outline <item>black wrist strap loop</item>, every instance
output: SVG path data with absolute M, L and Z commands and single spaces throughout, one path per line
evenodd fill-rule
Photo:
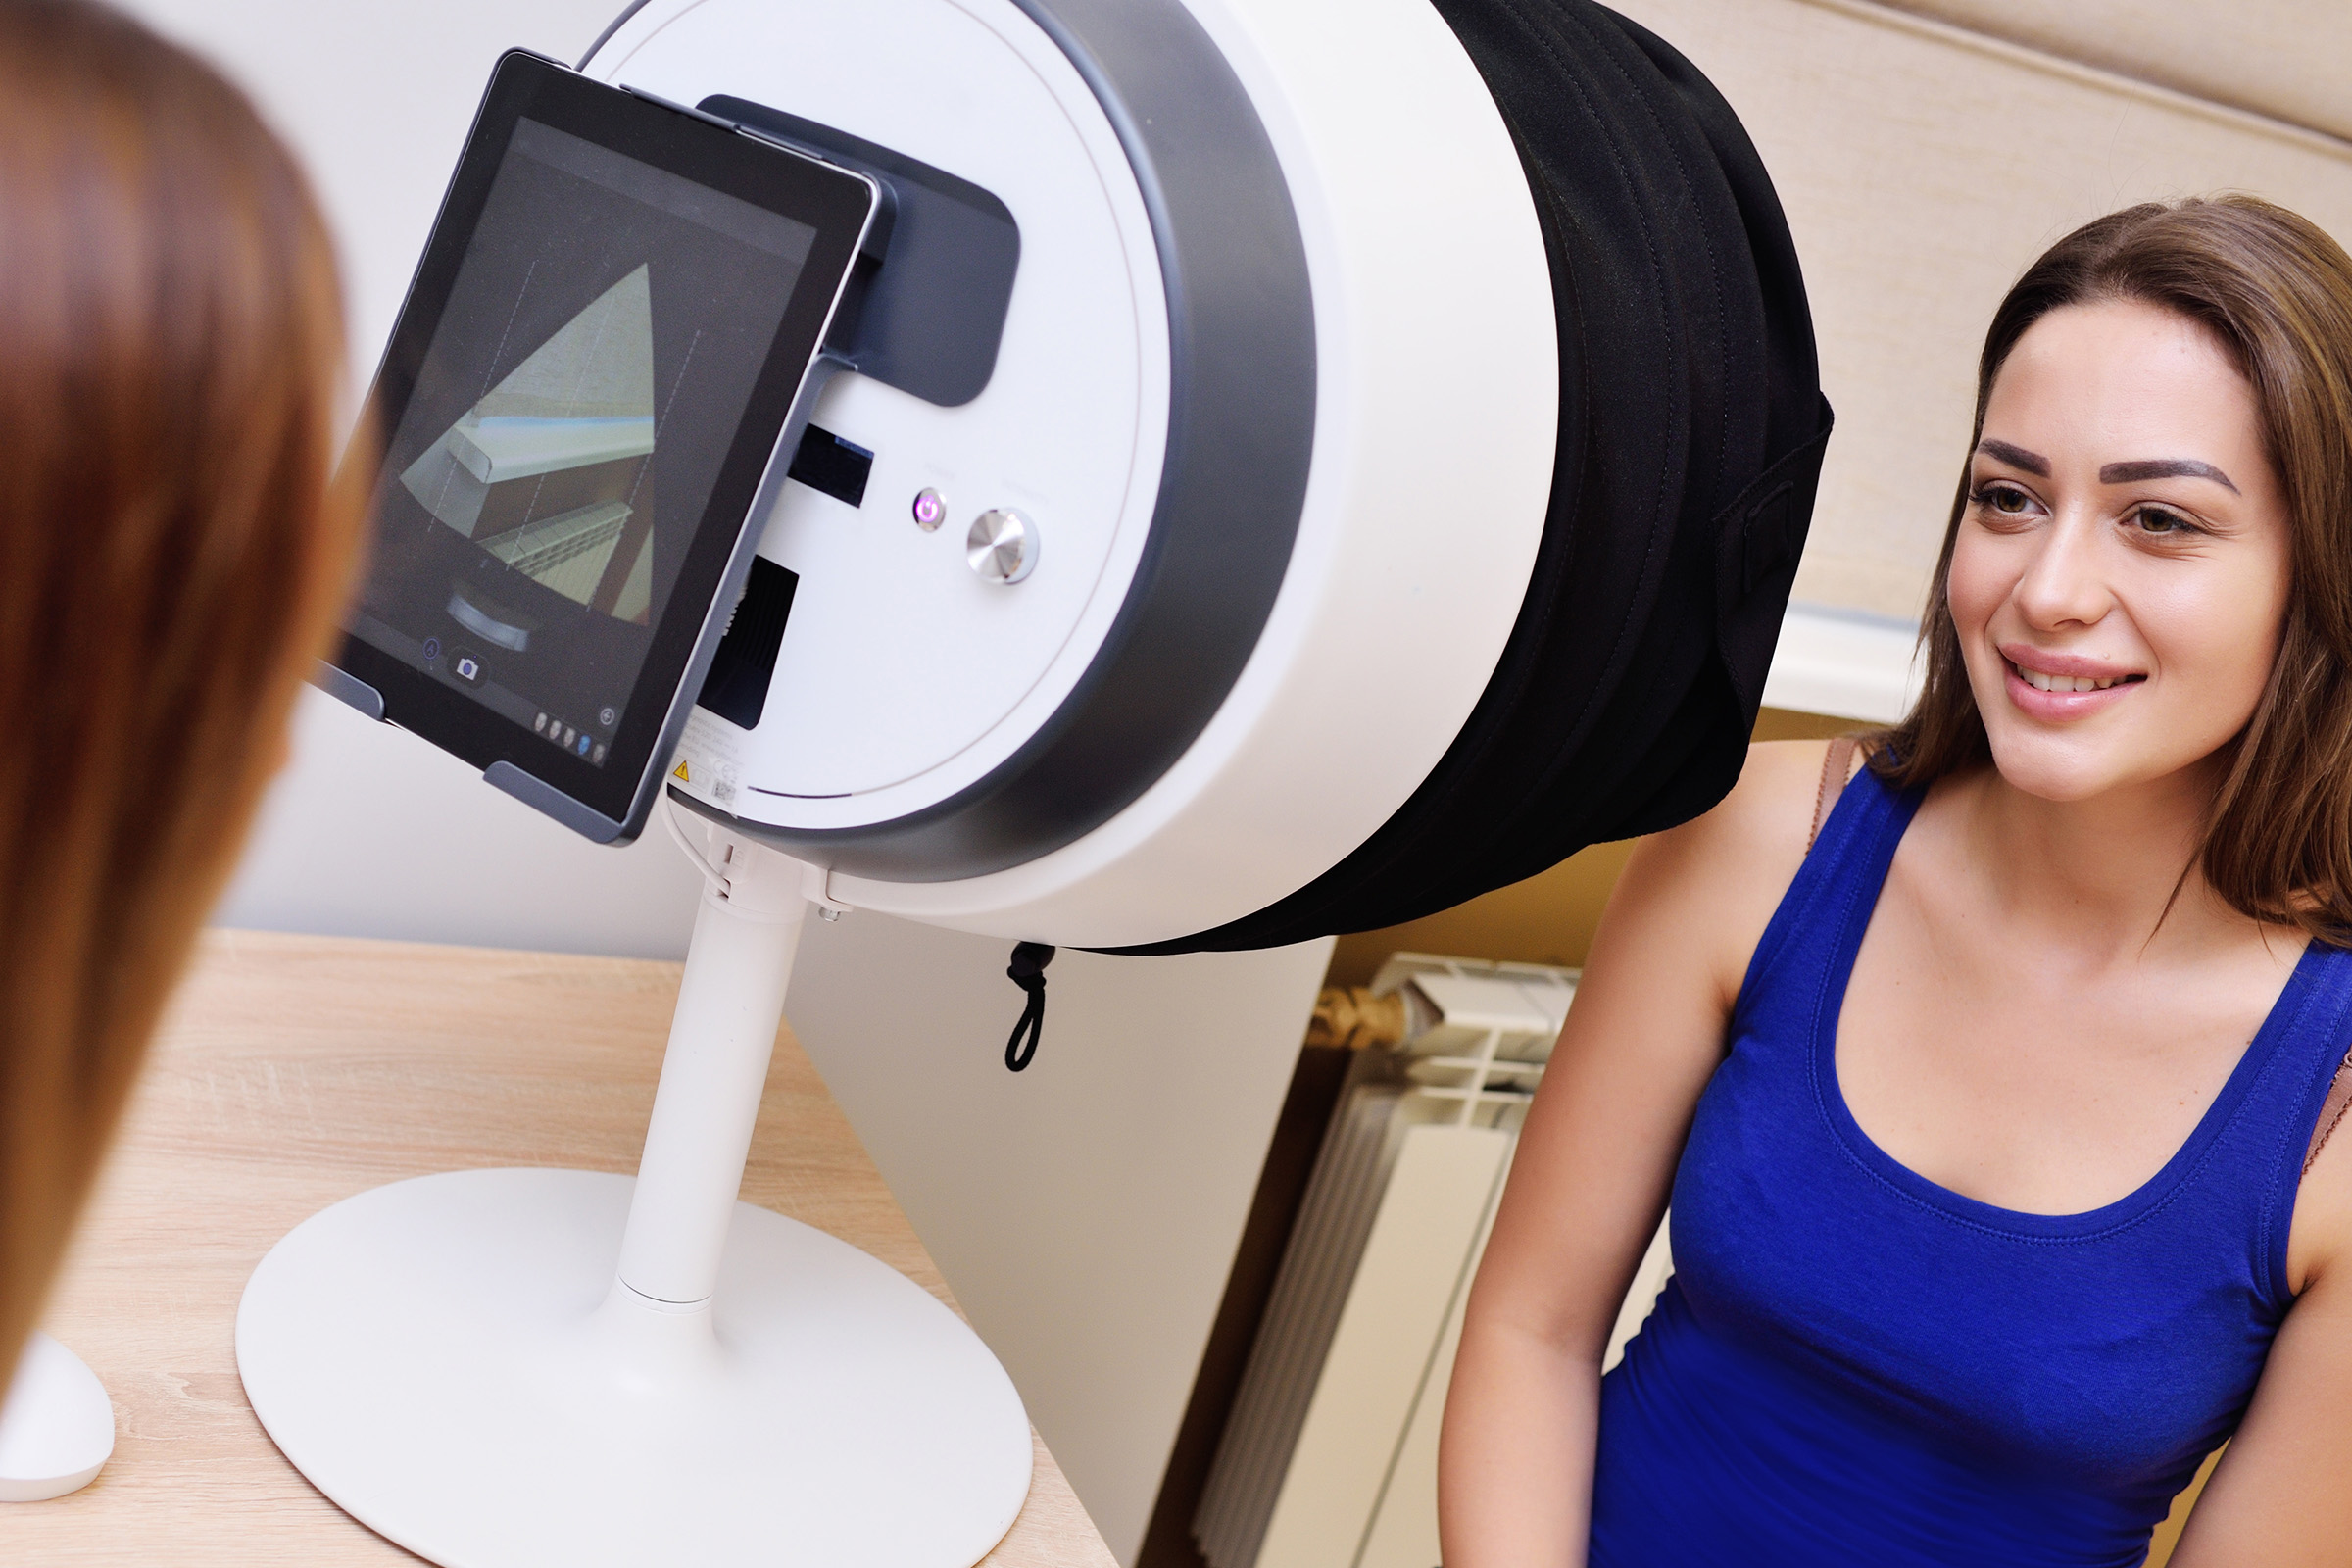
M 1057 950 L 1050 945 L 1022 941 L 1014 947 L 1006 975 L 1027 994 L 1027 1003 L 1008 1039 L 1004 1061 L 1008 1071 L 1018 1073 L 1027 1067 L 1033 1058 L 1041 1037 L 1045 1005 L 1045 969 L 1052 961 Z

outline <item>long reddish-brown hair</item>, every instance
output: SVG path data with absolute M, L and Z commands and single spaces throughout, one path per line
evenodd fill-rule
M 327 493 L 341 351 L 338 286 L 326 230 L 298 168 L 242 96 L 210 69 L 124 17 L 84 0 L 0 0 L 0 1383 L 30 1328 L 158 1017 L 284 746 L 291 698 L 329 630 L 349 578 L 356 509 Z
M 2060 240 L 2018 280 L 1996 312 L 1982 354 L 1971 454 L 1981 437 L 1991 385 L 2009 354 L 2032 324 L 2059 308 L 2110 299 L 2140 300 L 2201 324 L 2227 349 L 2252 386 L 2270 461 L 2281 483 L 2289 516 L 2291 579 L 2279 653 L 2249 722 L 2232 744 L 2195 859 L 2204 879 L 2229 906 L 2255 919 L 2290 924 L 2336 943 L 2352 942 L 2352 256 L 2305 218 L 2254 197 L 2232 195 L 2132 207 L 2092 221 Z M 1926 686 L 1910 713 L 1874 753 L 1872 767 L 1894 783 L 1913 788 L 1991 759 L 1946 599 L 1951 559 L 1970 495 L 1965 462 L 1923 623 Z

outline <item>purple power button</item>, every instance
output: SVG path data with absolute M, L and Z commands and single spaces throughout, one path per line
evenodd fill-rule
M 936 531 L 943 523 L 947 514 L 946 501 L 936 489 L 925 488 L 914 498 L 911 509 L 913 518 L 919 528 L 926 532 Z

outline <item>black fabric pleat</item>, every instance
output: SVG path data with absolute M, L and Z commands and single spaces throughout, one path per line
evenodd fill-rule
M 1776 193 L 1735 114 L 1695 68 L 1660 39 L 1592 0 L 1433 0 L 1492 89 L 1526 170 L 1552 274 L 1561 375 L 1559 436 L 1545 530 L 1515 628 L 1477 707 L 1428 779 L 1380 830 L 1333 869 L 1283 901 L 1216 930 L 1123 952 L 1159 953 L 1260 948 L 1410 920 L 1541 871 L 1588 844 L 1660 830 L 1711 808 L 1738 777 L 1808 521 L 1829 423 L 1801 274 Z

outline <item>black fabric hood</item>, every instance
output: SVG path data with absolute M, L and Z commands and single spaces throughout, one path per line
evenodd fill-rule
M 1157 954 L 1268 947 L 1413 919 L 1544 870 L 1587 845 L 1673 827 L 1714 806 L 1738 778 L 1809 520 L 1832 414 L 1819 389 L 1813 331 L 1797 259 L 1772 183 L 1738 119 L 1709 81 L 1662 39 L 1591 0 L 1433 0 L 1491 88 L 1526 169 L 1552 273 L 1561 375 L 1559 434 L 1547 519 L 1527 596 L 1484 695 L 1446 755 L 1403 808 L 1342 863 L 1278 903 L 1217 929 L 1123 952 Z

